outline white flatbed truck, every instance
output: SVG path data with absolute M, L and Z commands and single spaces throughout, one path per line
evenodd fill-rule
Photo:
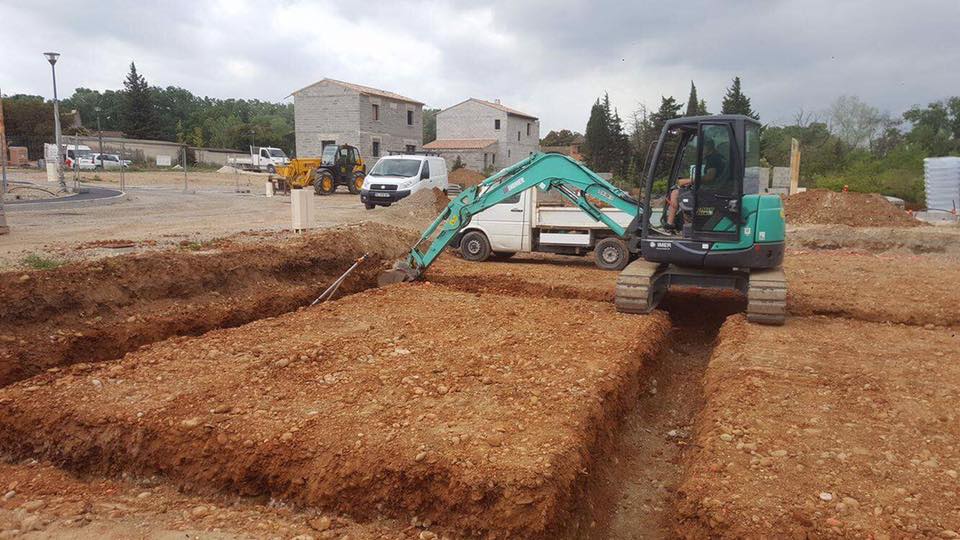
M 603 223 L 595 220 L 578 207 L 561 205 L 561 199 L 554 194 L 548 194 L 537 188 L 524 191 L 473 216 L 469 224 L 453 242 L 465 260 L 482 261 L 490 258 L 505 257 L 522 252 L 543 252 L 581 256 L 593 251 L 596 265 L 602 269 L 620 270 L 629 262 L 629 252 L 624 241 Z M 636 216 L 624 212 L 616 208 L 608 207 L 600 210 L 622 227 L 627 227 Z

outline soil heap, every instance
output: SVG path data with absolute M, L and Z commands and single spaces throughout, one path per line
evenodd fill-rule
M 820 189 L 815 189 L 791 195 L 785 199 L 786 220 L 790 224 L 840 224 L 855 227 L 877 227 L 881 226 L 910 227 L 918 226 L 922 223 L 896 207 L 879 194 L 873 193 L 836 192 Z
M 477 185 L 487 178 L 482 173 L 465 168 L 460 168 L 450 172 L 448 175 L 448 179 L 449 183 L 458 184 L 465 188 Z
M 386 208 L 379 207 L 371 212 L 371 217 L 381 222 L 390 224 L 395 226 L 420 232 L 427 228 L 440 213 L 446 208 L 450 201 L 446 194 L 437 187 L 430 190 L 422 190 Z

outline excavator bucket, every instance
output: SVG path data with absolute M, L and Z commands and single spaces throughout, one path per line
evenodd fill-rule
M 378 287 L 382 287 L 393 284 L 405 282 L 413 281 L 420 277 L 420 272 L 413 268 L 405 261 L 399 261 L 393 265 L 392 269 L 382 272 L 378 277 L 377 281 Z

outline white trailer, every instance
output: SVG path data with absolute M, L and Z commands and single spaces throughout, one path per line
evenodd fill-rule
M 594 250 L 596 266 L 607 269 L 620 269 L 629 262 L 629 253 L 624 242 L 602 222 L 596 221 L 578 207 L 572 206 L 562 206 L 559 198 L 537 188 L 524 191 L 501 203 L 493 206 L 473 217 L 454 245 L 458 245 L 462 256 L 468 260 L 481 261 L 491 257 L 507 256 L 520 252 L 546 252 L 571 255 L 584 255 Z M 636 216 L 624 212 L 615 208 L 605 208 L 600 210 L 618 224 L 627 227 Z M 652 217 L 658 221 L 659 214 Z
M 289 164 L 289 159 L 281 149 L 272 147 L 260 147 L 250 146 L 250 157 L 227 157 L 227 165 L 243 170 L 275 173 L 278 167 Z

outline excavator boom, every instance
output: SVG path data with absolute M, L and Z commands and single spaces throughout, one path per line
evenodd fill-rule
M 399 261 L 391 271 L 381 275 L 380 284 L 415 280 L 428 268 L 450 242 L 469 224 L 472 217 L 493 206 L 526 190 L 537 187 L 545 191 L 555 190 L 595 220 L 603 223 L 622 239 L 626 237 L 631 226 L 623 227 L 600 210 L 594 201 L 608 204 L 630 215 L 641 216 L 639 202 L 580 163 L 565 155 L 552 153 L 536 153 L 465 190 L 457 196 L 423 233 L 405 261 Z

